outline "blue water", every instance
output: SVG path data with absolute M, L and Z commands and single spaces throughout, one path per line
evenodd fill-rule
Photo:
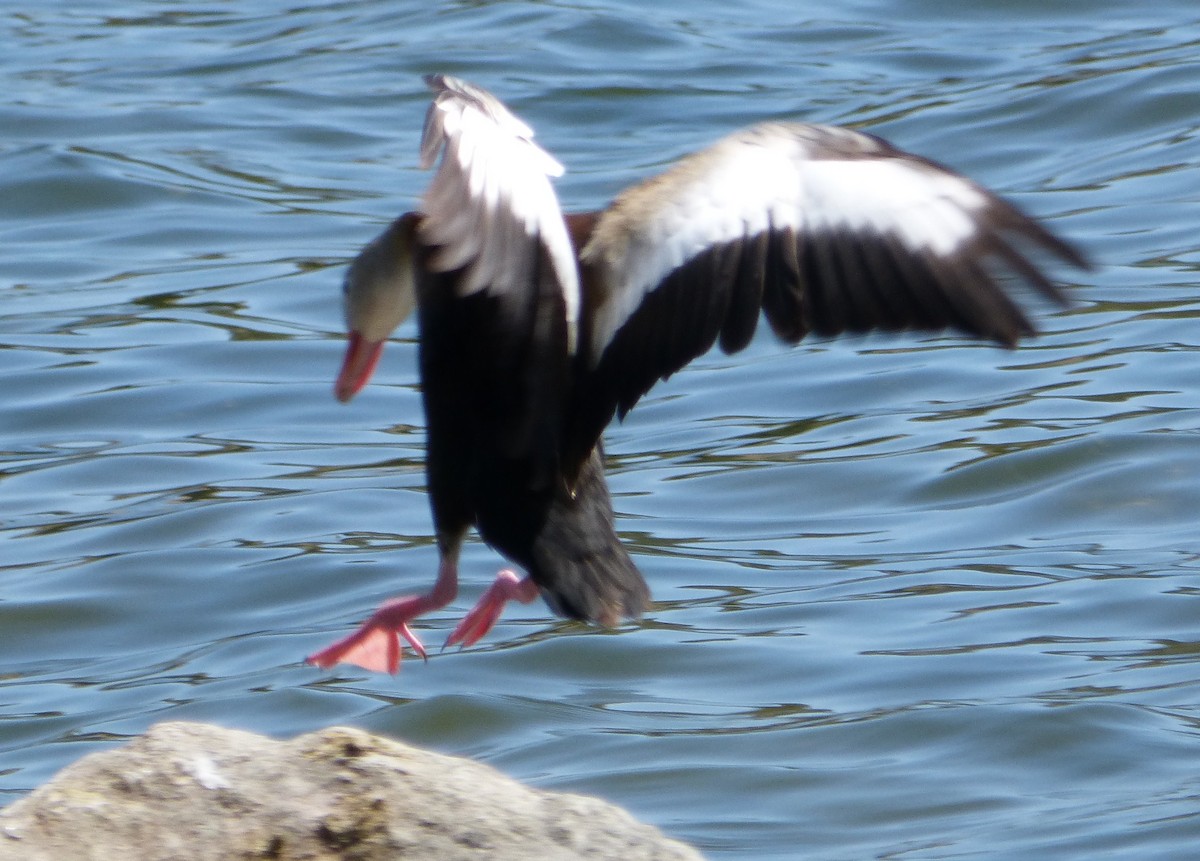
M 771 2 L 387 3 L 145 3 L 8 8 L 0 64 L 0 358 L 7 400 L 0 426 L 0 802 L 16 799 L 68 763 L 168 719 L 204 720 L 285 736 L 341 723 L 484 760 L 538 786 L 601 794 L 717 859 L 1194 858 L 1200 835 L 1200 187 L 1200 15 L 1193 2 Z M 342 346 L 338 289 L 343 263 L 394 214 L 412 206 L 428 178 L 416 169 L 416 145 L 427 97 L 418 75 L 435 69 L 467 76 L 504 96 L 570 170 L 559 187 L 569 208 L 601 206 L 623 186 L 738 126 L 771 117 L 851 124 L 960 169 L 1008 196 L 1084 249 L 1099 265 L 1093 273 L 1054 269 L 1073 300 L 1068 309 L 1032 304 L 1044 335 L 1013 353 L 948 335 L 816 341 L 781 350 L 766 333 L 736 357 L 711 354 L 657 389 L 607 439 L 619 531 L 653 586 L 656 603 L 643 622 L 610 632 L 554 619 L 542 604 L 513 608 L 479 646 L 406 663 L 397 678 L 303 666 L 301 657 L 346 632 L 387 595 L 426 589 L 437 566 L 423 486 L 423 433 L 411 322 L 398 333 L 373 386 L 346 408 L 330 397 Z M 428 643 L 442 640 L 502 562 L 476 541 L 464 551 L 462 596 L 420 624 Z

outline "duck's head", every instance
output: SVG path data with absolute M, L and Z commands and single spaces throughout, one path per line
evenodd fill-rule
M 392 222 L 386 230 L 368 244 L 350 264 L 343 284 L 343 303 L 349 341 L 343 362 L 335 384 L 335 393 L 339 401 L 347 402 L 366 385 L 378 362 L 388 337 L 410 314 L 416 302 L 414 236 L 419 215 L 409 212 Z

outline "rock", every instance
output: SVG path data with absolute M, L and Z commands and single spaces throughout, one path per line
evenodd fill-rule
M 408 858 L 436 861 L 455 859 L 621 859 L 701 859 L 696 851 L 633 819 L 628 813 L 596 798 L 530 789 L 483 764 L 430 752 L 348 728 L 332 728 L 283 742 L 204 724 L 175 722 L 156 725 L 146 735 L 119 749 L 92 754 L 64 769 L 48 783 L 0 812 L 0 861 L 194 861 L 242 859 L 260 861 L 360 861 Z

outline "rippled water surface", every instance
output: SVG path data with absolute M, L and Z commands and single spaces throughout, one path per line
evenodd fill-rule
M 200 719 L 285 736 L 342 722 L 486 761 L 539 786 L 601 794 L 719 859 L 1194 858 L 1200 839 L 1200 216 L 1200 14 L 1192 0 L 758 2 L 346 2 L 295 7 L 275 0 L 255 4 L 160 2 L 7 6 L 0 64 L 0 361 L 6 399 L 0 434 L 0 802 L 15 799 L 68 763 L 168 719 Z M 374 385 L 347 408 L 333 402 L 330 385 L 342 349 L 338 286 L 344 261 L 424 187 L 415 152 L 426 96 L 418 75 L 435 69 L 466 75 L 506 97 L 570 169 L 560 188 L 568 207 L 602 206 L 621 186 L 737 126 L 766 118 L 799 118 L 864 127 L 985 181 L 1076 242 L 1099 264 L 1093 273 L 1054 270 L 1073 298 L 1069 309 L 1035 305 L 1043 336 L 1012 353 L 948 335 L 808 342 L 786 351 L 764 335 L 737 357 L 711 354 L 657 389 L 607 438 L 619 529 L 656 592 L 645 621 L 609 632 L 553 619 L 543 605 L 514 608 L 478 647 L 407 662 L 397 678 L 305 667 L 302 656 L 345 632 L 387 595 L 426 588 L 434 575 L 412 323 L 402 328 Z M 461 599 L 421 624 L 437 643 L 490 580 L 501 560 L 476 541 L 464 553 Z

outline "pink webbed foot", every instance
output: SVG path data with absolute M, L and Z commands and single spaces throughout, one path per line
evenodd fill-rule
M 399 668 L 401 657 L 400 640 L 402 636 L 422 658 L 427 658 L 426 649 L 407 623 L 431 608 L 428 596 L 406 596 L 386 602 L 353 634 L 306 658 L 307 663 L 326 669 L 340 662 L 356 665 L 369 671 L 395 674 Z
M 522 579 L 514 572 L 506 569 L 499 572 L 495 580 L 450 635 L 444 646 L 459 645 L 466 647 L 473 645 L 490 630 L 498 619 L 507 601 L 516 600 L 522 603 L 532 603 L 539 595 L 538 586 L 528 577 Z

